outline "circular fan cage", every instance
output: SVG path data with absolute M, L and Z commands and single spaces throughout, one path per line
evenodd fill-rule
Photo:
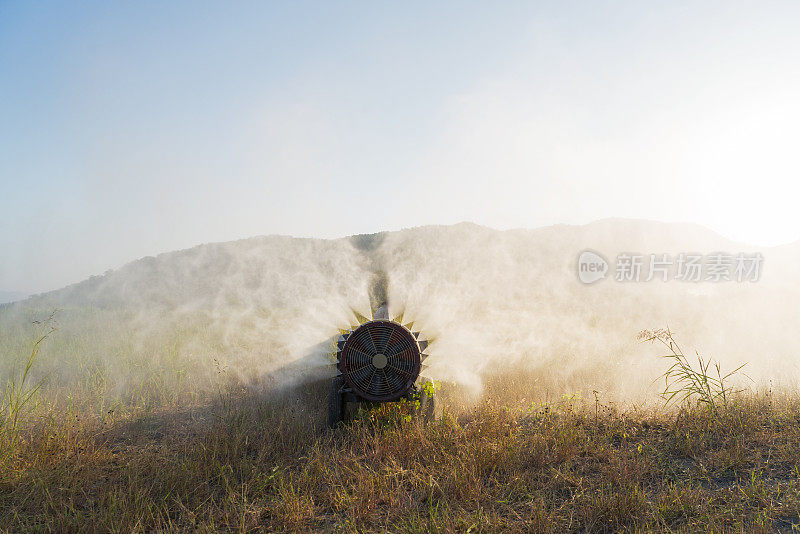
M 366 400 L 379 402 L 397 400 L 407 393 L 419 375 L 421 367 L 421 353 L 420 346 L 414 334 L 402 325 L 390 320 L 374 320 L 358 326 L 347 338 L 338 354 L 338 365 L 346 383 L 358 395 Z

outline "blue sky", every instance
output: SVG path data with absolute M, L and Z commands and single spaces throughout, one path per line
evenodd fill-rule
M 581 3 L 195 2 L 0 2 L 0 290 L 39 291 L 59 287 L 139 257 L 202 243 L 275 233 L 323 237 L 466 220 L 501 228 L 584 222 L 611 216 L 699 222 L 734 239 L 768 246 L 800 238 L 800 216 L 797 208 L 800 41 L 796 29 L 800 11 L 797 3 Z

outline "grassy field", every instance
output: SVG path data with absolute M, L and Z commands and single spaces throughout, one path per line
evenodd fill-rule
M 308 384 L 278 393 L 229 379 L 194 394 L 191 380 L 163 382 L 169 374 L 149 371 L 123 389 L 109 374 L 83 363 L 86 377 L 70 370 L 71 387 L 52 382 L 36 393 L 37 406 L 12 433 L 6 408 L 0 438 L 0 527 L 3 531 L 118 532 L 170 531 L 411 532 L 642 532 L 791 532 L 800 528 L 800 395 L 741 392 L 715 413 L 703 407 L 646 408 L 612 403 L 581 394 L 540 399 L 542 381 L 519 372 L 487 377 L 484 395 L 469 407 L 455 403 L 464 393 L 442 384 L 438 399 L 447 407 L 441 420 L 425 426 L 408 414 L 409 407 L 384 406 L 331 433 L 324 428 L 325 384 Z M 23 349 L 21 341 L 6 350 Z

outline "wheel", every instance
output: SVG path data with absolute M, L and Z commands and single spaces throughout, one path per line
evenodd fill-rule
M 419 415 L 422 416 L 424 422 L 427 423 L 435 421 L 436 415 L 436 401 L 435 396 L 431 396 L 428 392 L 433 389 L 433 381 L 427 378 L 423 378 L 420 383 L 419 389 L 420 393 L 420 398 Z
M 342 376 L 338 376 L 332 379 L 330 387 L 328 407 L 328 425 L 331 429 L 335 428 L 343 421 L 345 404 L 343 395 L 341 391 L 344 384 L 344 380 Z

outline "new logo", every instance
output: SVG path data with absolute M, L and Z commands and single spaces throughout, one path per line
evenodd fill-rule
M 595 252 L 590 250 L 586 250 L 579 255 L 577 265 L 578 273 L 578 277 L 581 282 L 585 284 L 591 284 L 603 279 L 607 274 L 609 266 L 605 258 Z

